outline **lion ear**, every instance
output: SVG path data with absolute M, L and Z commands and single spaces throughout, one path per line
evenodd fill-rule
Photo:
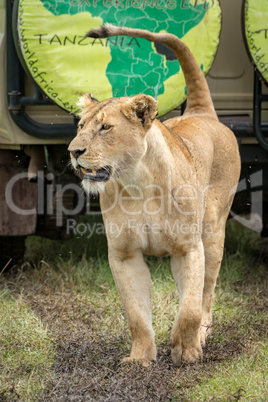
M 91 93 L 87 93 L 78 99 L 77 105 L 82 109 L 83 112 L 83 109 L 91 107 L 96 104 L 100 102 L 99 101 L 93 97 Z
M 142 125 L 146 131 L 150 128 L 157 114 L 158 103 L 152 96 L 140 94 L 135 96 L 122 105 L 121 109 L 123 113 L 131 122 L 136 123 L 142 124 Z

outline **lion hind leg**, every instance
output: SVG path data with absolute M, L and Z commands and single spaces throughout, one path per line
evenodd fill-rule
M 214 226 L 213 234 L 209 235 L 205 235 L 203 238 L 205 257 L 205 272 L 204 285 L 202 307 L 202 320 L 200 332 L 200 340 L 203 347 L 205 346 L 207 337 L 212 333 L 212 309 L 214 301 L 214 292 L 218 275 L 220 269 L 223 256 L 224 247 L 225 229 L 225 221 L 220 225 L 218 227 L 216 231 Z
M 174 325 L 171 332 L 172 356 L 173 363 L 177 365 L 184 361 L 190 363 L 196 362 L 202 358 L 202 350 L 200 342 L 200 330 L 202 315 L 202 297 L 204 281 L 204 251 L 201 239 L 185 256 L 172 256 L 171 261 L 172 272 L 178 289 L 180 301 L 178 314 L 176 316 Z

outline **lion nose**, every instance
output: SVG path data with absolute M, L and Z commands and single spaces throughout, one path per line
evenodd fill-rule
M 86 148 L 82 149 L 77 149 L 69 151 L 71 152 L 71 153 L 76 159 L 83 154 L 86 150 Z

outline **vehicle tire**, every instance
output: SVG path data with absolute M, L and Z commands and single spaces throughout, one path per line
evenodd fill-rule
M 0 236 L 0 272 L 9 270 L 13 266 L 21 260 L 23 259 L 25 251 L 25 243 L 27 236 Z
M 261 236 L 267 238 L 268 236 L 268 202 L 264 202 L 263 205 L 263 227 L 262 231 Z

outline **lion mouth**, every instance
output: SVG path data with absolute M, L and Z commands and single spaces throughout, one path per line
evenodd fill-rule
M 81 170 L 85 176 L 84 175 L 84 180 L 89 180 L 97 182 L 101 182 L 106 181 L 110 178 L 111 172 L 111 168 L 110 166 L 106 166 L 102 168 L 96 170 L 92 169 L 86 169 L 80 166 Z

